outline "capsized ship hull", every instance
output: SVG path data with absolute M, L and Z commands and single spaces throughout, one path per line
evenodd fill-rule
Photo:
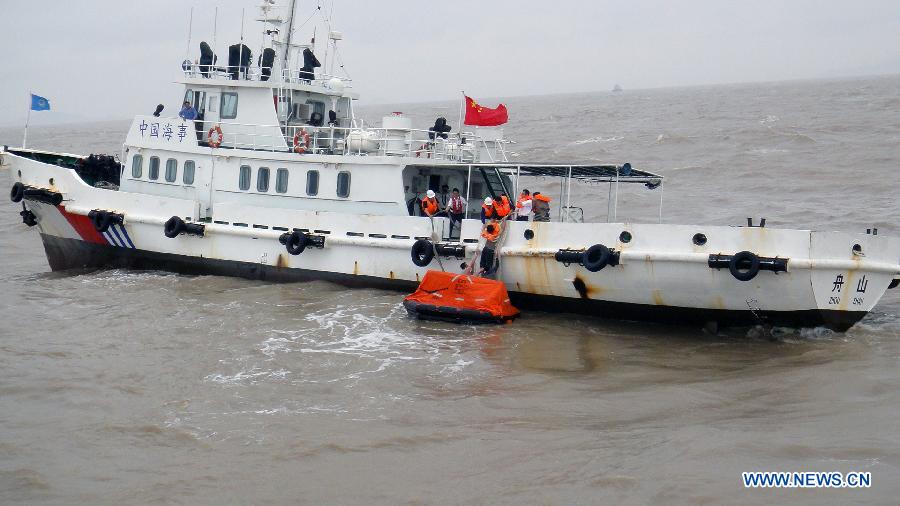
M 759 323 L 796 326 L 824 326 L 845 331 L 873 308 L 900 270 L 900 241 L 885 236 L 763 228 L 614 223 L 509 222 L 500 254 L 499 278 L 505 283 L 514 304 L 519 308 L 577 313 L 610 318 L 687 323 L 717 322 L 722 325 L 750 325 Z M 173 238 L 165 236 L 166 222 L 173 216 L 191 217 L 196 204 L 191 200 L 107 190 L 88 186 L 72 170 L 7 153 L 3 155 L 13 180 L 61 198 L 59 204 L 40 196 L 25 197 L 25 207 L 33 213 L 52 269 L 105 268 L 159 269 L 181 273 L 226 275 L 271 281 L 327 280 L 345 284 L 411 291 L 429 268 L 459 273 L 478 251 L 479 220 L 464 220 L 460 241 L 442 242 L 444 222 L 421 217 L 356 215 L 232 204 L 216 210 L 215 220 L 200 224 L 202 235 L 180 234 Z M 577 260 L 579 252 L 599 243 L 610 249 L 618 259 L 593 272 Z M 753 252 L 766 266 L 748 280 L 737 279 L 747 268 L 732 272 L 727 261 L 743 251 Z M 416 240 L 428 240 L 449 246 L 425 267 L 412 263 L 411 250 Z M 285 235 L 296 230 L 317 239 L 298 254 L 290 254 L 283 243 Z M 123 217 L 100 233 L 89 214 L 102 209 Z

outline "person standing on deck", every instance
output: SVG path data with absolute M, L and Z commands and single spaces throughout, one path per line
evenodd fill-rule
M 426 197 L 422 199 L 421 203 L 421 207 L 423 212 L 425 216 L 432 217 L 438 213 L 440 209 L 439 203 L 435 197 L 435 192 L 431 190 L 426 191 Z
M 490 197 L 486 197 L 484 200 L 481 211 L 481 221 L 484 223 L 489 220 L 495 220 L 503 217 L 501 210 L 497 202 L 496 202 Z
M 550 222 L 550 207 L 549 203 L 551 199 L 538 192 L 533 193 L 532 205 L 533 221 L 538 222 Z
M 461 233 L 461 222 L 464 217 L 465 207 L 458 188 L 454 188 L 446 207 L 447 212 L 450 218 L 450 230 L 449 235 L 453 236 L 453 228 L 455 224 L 459 224 Z
M 185 120 L 196 120 L 198 116 L 197 110 L 187 101 L 185 101 L 181 110 L 179 113 L 180 117 Z
M 517 215 L 516 221 L 528 221 L 532 210 L 532 198 L 528 189 L 524 189 L 516 203 Z
M 440 206 L 442 210 L 446 210 L 448 206 L 449 201 L 451 197 L 449 186 L 446 184 L 442 185 L 440 194 L 438 196 L 438 201 Z

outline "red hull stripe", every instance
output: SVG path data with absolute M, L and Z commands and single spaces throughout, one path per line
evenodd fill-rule
M 75 230 L 79 234 L 83 240 L 93 243 L 107 245 L 108 243 L 104 237 L 96 230 L 88 217 L 86 216 L 69 213 L 66 211 L 64 206 L 60 205 L 57 208 Z

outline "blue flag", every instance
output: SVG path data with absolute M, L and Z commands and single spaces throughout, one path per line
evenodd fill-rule
M 49 101 L 45 98 L 37 95 L 31 94 L 31 110 L 37 111 L 50 110 L 50 105 Z

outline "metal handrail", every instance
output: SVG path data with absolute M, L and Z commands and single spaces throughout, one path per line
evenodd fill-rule
M 437 160 L 468 162 L 478 162 L 479 144 L 484 147 L 492 161 L 495 155 L 504 153 L 502 145 L 511 141 L 503 140 L 486 140 L 479 137 L 473 132 L 461 132 L 444 139 L 437 136 L 430 138 L 431 130 L 404 128 L 367 127 L 359 126 L 343 127 L 328 125 L 319 126 L 305 125 L 270 125 L 204 120 L 194 120 L 201 125 L 204 133 L 218 125 L 223 131 L 223 147 L 285 152 L 294 150 L 293 139 L 299 134 L 300 141 L 304 132 L 309 136 L 309 146 L 304 146 L 304 152 L 367 156 L 403 156 Z

